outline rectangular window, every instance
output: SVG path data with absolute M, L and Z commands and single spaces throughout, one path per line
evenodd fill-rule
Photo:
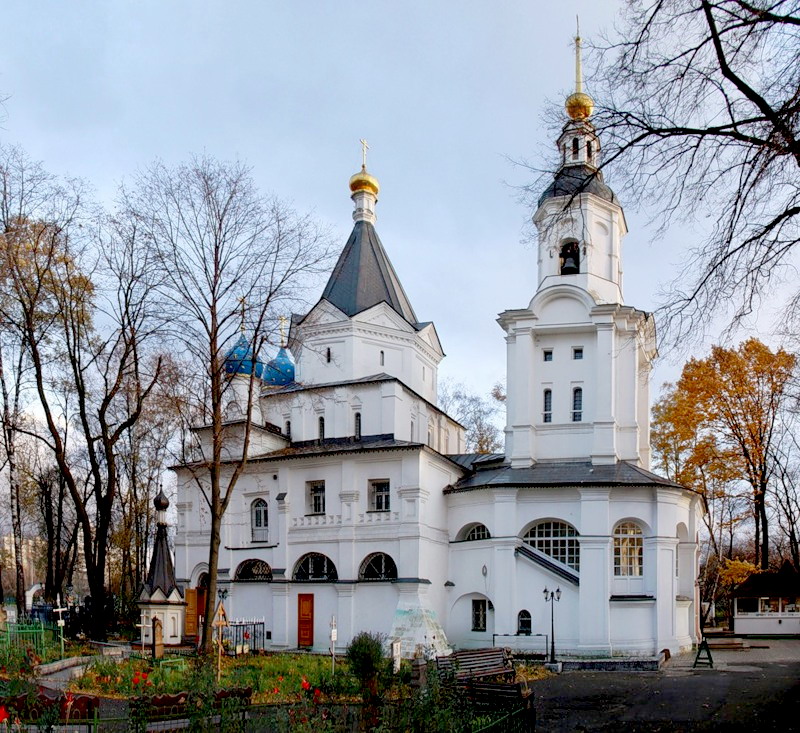
M 472 602 L 472 631 L 485 632 L 487 627 L 486 623 L 487 617 L 487 601 L 484 599 L 474 599 Z
M 370 481 L 370 508 L 374 511 L 390 511 L 390 484 L 389 480 L 382 480 L 374 480 Z
M 326 509 L 325 506 L 325 481 L 312 481 L 307 483 L 308 491 L 308 506 L 310 514 L 324 514 Z
M 546 362 L 552 362 L 553 360 L 553 350 L 551 349 L 547 349 L 543 350 L 543 360 Z
M 543 395 L 543 423 L 552 423 L 552 391 L 549 389 L 545 389 Z
M 573 348 L 573 359 L 576 360 L 582 360 L 583 358 L 583 348 L 581 347 L 577 347 Z

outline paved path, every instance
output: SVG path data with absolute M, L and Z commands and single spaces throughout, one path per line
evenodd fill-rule
M 660 672 L 569 672 L 535 683 L 538 731 L 671 731 L 746 731 L 753 733 L 768 731 L 800 731 L 800 640 L 749 640 L 752 645 L 764 645 L 770 648 L 752 648 L 740 651 L 712 650 L 714 669 L 692 669 L 694 654 L 673 657 Z

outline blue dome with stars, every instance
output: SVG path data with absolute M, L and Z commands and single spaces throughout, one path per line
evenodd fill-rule
M 225 372 L 229 374 L 238 374 L 249 376 L 254 372 L 257 378 L 262 378 L 265 367 L 264 363 L 258 359 L 254 357 L 252 348 L 249 342 L 245 336 L 241 334 L 238 340 L 226 355 L 224 364 Z
M 264 374 L 263 378 L 265 383 L 271 386 L 283 386 L 294 382 L 295 374 L 295 367 L 287 349 L 282 346 L 279 351 L 276 357 L 268 362 L 264 369 Z

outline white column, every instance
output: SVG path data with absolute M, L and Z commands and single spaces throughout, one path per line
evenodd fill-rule
M 512 468 L 525 468 L 531 466 L 534 461 L 533 417 L 531 404 L 533 379 L 533 365 L 534 353 L 532 328 L 527 327 L 515 329 L 516 340 L 515 387 L 515 394 L 513 398 L 515 402 L 513 430 L 514 432 L 513 453 L 510 457 Z
M 612 650 L 610 635 L 610 606 L 611 538 L 609 534 L 609 488 L 580 488 L 581 503 L 580 546 L 579 627 L 578 631 L 579 649 L 584 652 L 601 655 L 610 655 Z
M 275 583 L 272 587 L 272 619 L 271 630 L 272 634 L 271 647 L 286 648 L 297 645 L 296 633 L 296 627 L 293 632 L 293 645 L 290 641 L 291 623 L 293 617 L 296 626 L 297 620 L 295 615 L 290 614 L 289 603 L 291 597 L 289 584 L 284 583 Z
M 353 584 L 336 584 L 336 589 L 338 600 L 337 622 L 338 638 L 336 645 L 337 650 L 342 649 L 348 645 L 354 634 L 361 630 L 354 628 L 355 605 L 354 600 L 356 586 Z M 328 618 L 326 623 L 330 624 L 330 619 Z M 328 646 L 330 642 L 330 638 L 328 635 Z
M 614 402 L 616 397 L 614 325 L 613 320 L 597 324 L 596 356 L 594 394 L 590 396 L 594 406 L 593 429 L 594 436 L 591 459 L 593 464 L 613 464 L 617 461 Z

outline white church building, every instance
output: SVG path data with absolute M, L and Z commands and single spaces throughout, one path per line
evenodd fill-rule
M 264 617 L 272 649 L 329 649 L 331 617 L 335 617 L 340 649 L 360 630 L 374 631 L 401 641 L 404 654 L 496 645 L 542 653 L 552 620 L 542 590 L 560 591 L 554 610 L 557 653 L 581 656 L 644 655 L 687 648 L 698 640 L 697 535 L 703 507 L 700 495 L 649 472 L 649 374 L 656 352 L 653 316 L 624 303 L 622 242 L 627 230 L 623 209 L 598 168 L 602 148 L 590 119 L 593 100 L 581 91 L 579 86 L 566 102 L 568 118 L 558 141 L 563 163 L 542 196 L 533 220 L 538 230 L 538 276 L 529 305 L 499 314 L 507 346 L 507 414 L 504 455 L 465 454 L 464 428 L 437 407 L 437 371 L 444 354 L 434 323 L 417 318 L 375 228 L 379 184 L 364 168 L 350 179 L 355 224 L 319 301 L 305 316 L 293 316 L 287 345 L 272 362 L 262 364 L 242 339 L 229 354 L 232 423 L 237 419 L 236 397 L 254 369 L 260 382 L 257 438 L 223 521 L 218 583 L 227 591 L 227 617 Z M 197 634 L 208 569 L 208 520 L 190 467 L 178 467 L 176 574 L 187 604 L 185 634 Z

